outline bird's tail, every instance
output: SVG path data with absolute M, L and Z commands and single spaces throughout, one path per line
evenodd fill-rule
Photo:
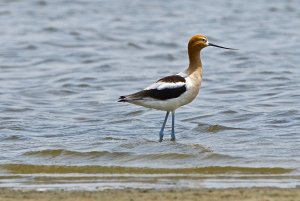
M 118 102 L 127 102 L 126 97 L 127 96 L 120 96 Z
M 130 102 L 138 100 L 142 100 L 143 98 L 143 96 L 142 96 L 144 92 L 142 91 L 140 92 L 139 92 L 131 94 L 124 96 L 120 96 L 118 102 Z

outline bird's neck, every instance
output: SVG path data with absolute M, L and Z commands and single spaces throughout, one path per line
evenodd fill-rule
M 194 71 L 199 70 L 201 69 L 202 71 L 202 65 L 200 57 L 200 50 L 190 49 L 188 50 L 189 60 L 189 66 L 187 70 L 188 75 L 189 74 L 192 74 Z

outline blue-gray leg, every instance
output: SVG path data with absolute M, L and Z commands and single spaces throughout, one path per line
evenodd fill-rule
M 159 142 L 162 142 L 164 133 L 163 134 L 164 130 L 169 114 L 169 110 L 166 114 L 164 121 L 159 134 Z
M 171 137 L 171 141 L 175 141 L 175 127 L 174 129 L 175 125 L 175 111 L 173 111 L 172 114 L 172 128 Z

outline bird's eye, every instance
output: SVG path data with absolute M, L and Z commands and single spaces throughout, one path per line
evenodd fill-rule
M 205 42 L 206 42 L 206 39 L 202 38 L 202 41 Z

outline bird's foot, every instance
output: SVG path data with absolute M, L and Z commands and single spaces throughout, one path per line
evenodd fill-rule
M 159 142 L 162 142 L 163 140 L 163 134 L 161 132 L 159 135 Z
M 175 141 L 175 134 L 174 129 L 171 134 L 171 141 Z

